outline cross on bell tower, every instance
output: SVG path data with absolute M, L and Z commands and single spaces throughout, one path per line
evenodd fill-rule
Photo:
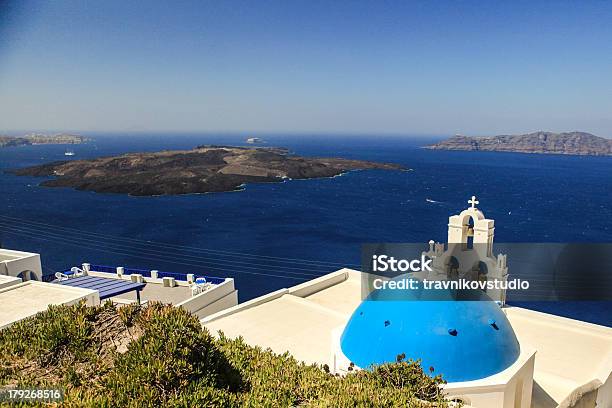
M 471 208 L 473 208 L 473 210 L 478 203 L 479 205 L 479 201 L 477 201 L 475 196 L 473 195 L 469 201 L 468 199 L 468 204 L 471 204 Z

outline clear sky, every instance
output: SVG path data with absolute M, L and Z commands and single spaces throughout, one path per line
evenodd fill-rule
M 0 130 L 181 131 L 309 132 L 431 134 L 492 134 L 547 130 L 582 130 L 612 138 L 612 1 L 508 1 L 419 1 L 221 1 L 24 1 L 12 3 L 0 0 Z

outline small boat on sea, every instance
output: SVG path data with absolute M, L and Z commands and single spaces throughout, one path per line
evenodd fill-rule
M 75 156 L 75 152 L 73 150 L 69 150 L 69 149 L 65 151 L 64 155 L 67 156 Z

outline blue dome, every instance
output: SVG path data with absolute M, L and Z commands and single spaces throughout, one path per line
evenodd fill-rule
M 515 362 L 520 354 L 520 347 L 513 330 L 501 308 L 481 291 L 469 291 L 433 294 L 433 290 L 423 291 L 379 289 L 373 292 L 355 311 L 347 324 L 341 337 L 341 348 L 346 357 L 360 368 L 367 368 L 374 364 L 395 362 L 398 355 L 405 354 L 406 359 L 420 360 L 425 372 L 429 372 L 432 366 L 434 375 L 441 374 L 446 381 L 453 382 L 481 379 L 502 371 Z M 434 299 L 463 299 L 467 298 L 480 300 L 429 300 Z M 403 300 L 398 300 L 401 291 Z

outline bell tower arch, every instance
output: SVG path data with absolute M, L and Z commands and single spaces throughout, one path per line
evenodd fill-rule
M 449 245 L 460 245 L 462 250 L 474 250 L 482 257 L 491 257 L 493 252 L 494 226 L 494 220 L 486 219 L 483 213 L 475 206 L 479 203 L 473 195 L 468 202 L 471 206 L 466 209 L 459 214 L 449 217 L 448 230 L 448 241 Z

